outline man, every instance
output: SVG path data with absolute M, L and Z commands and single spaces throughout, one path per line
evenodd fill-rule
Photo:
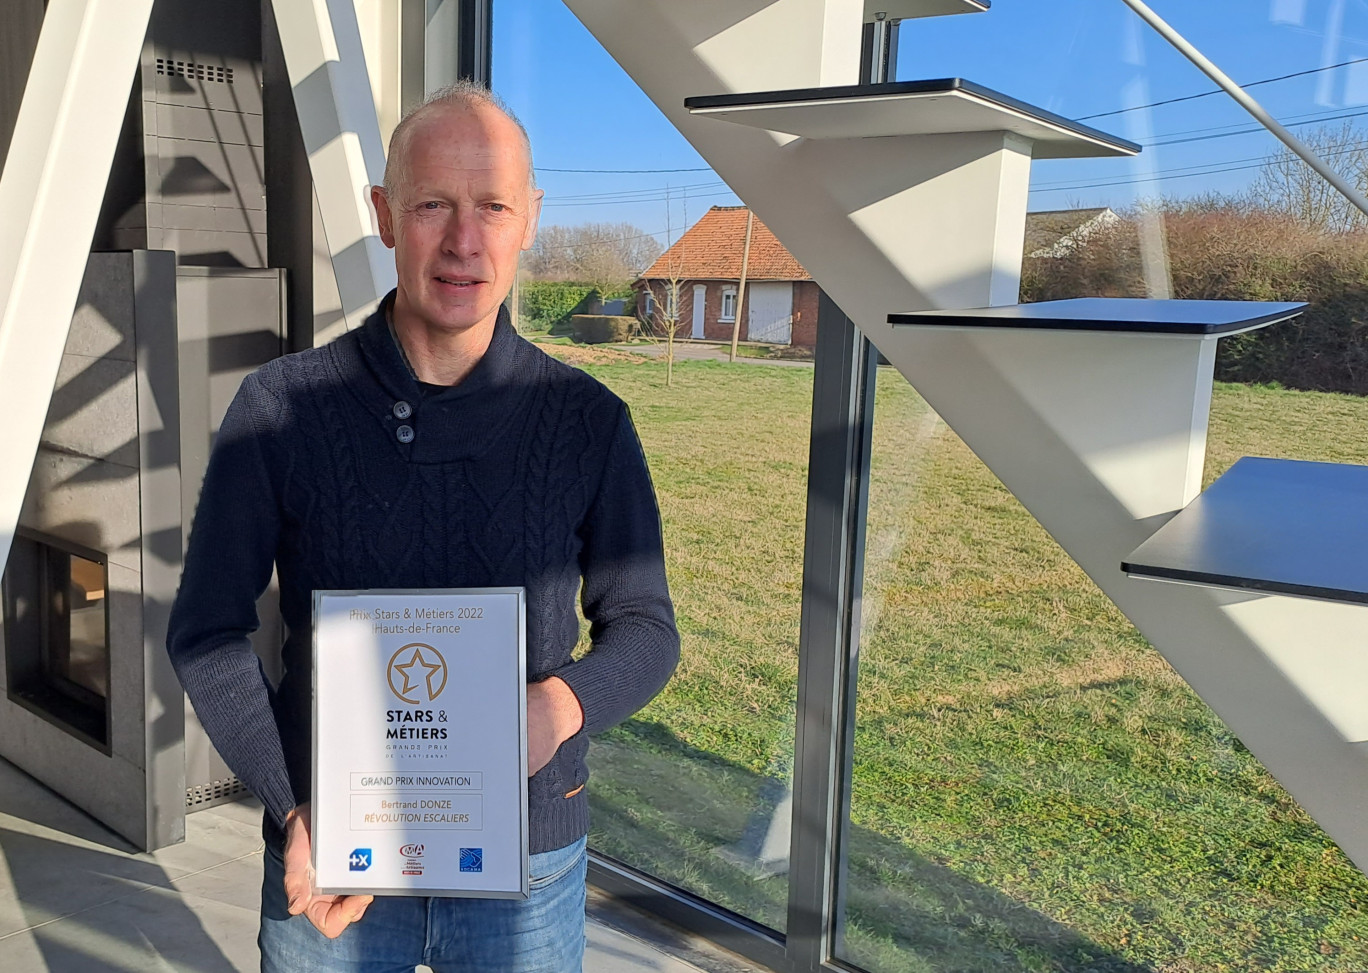
M 384 186 L 371 190 L 383 241 L 395 251 L 398 285 L 363 326 L 325 347 L 275 360 L 246 379 L 223 422 L 205 477 L 167 640 L 174 665 L 207 732 L 229 765 L 264 803 L 266 847 L 261 943 L 263 971 L 398 971 L 424 962 L 437 971 L 580 970 L 583 948 L 587 736 L 627 717 L 660 690 L 678 661 L 678 639 L 664 573 L 659 518 L 644 458 L 625 405 L 595 380 L 546 356 L 516 334 L 502 305 L 517 272 L 518 254 L 534 241 L 541 196 L 533 182 L 530 146 L 522 126 L 484 89 L 466 83 L 445 90 L 405 118 L 392 137 Z M 531 898 L 511 900 L 316 895 L 309 867 L 311 592 L 320 589 L 479 587 L 527 587 L 527 701 Z M 281 686 L 271 691 L 247 640 L 258 624 L 255 606 L 275 567 L 287 631 Z M 576 662 L 576 593 L 591 624 L 592 650 Z

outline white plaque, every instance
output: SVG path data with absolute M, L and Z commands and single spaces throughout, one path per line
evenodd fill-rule
M 526 898 L 528 893 L 525 607 L 523 588 L 314 591 L 314 667 L 312 847 L 317 886 L 320 892 Z

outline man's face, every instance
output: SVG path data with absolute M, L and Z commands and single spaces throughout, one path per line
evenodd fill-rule
M 493 321 L 516 276 L 520 251 L 530 248 L 535 237 L 542 192 L 532 190 L 526 152 L 518 128 L 496 110 L 448 108 L 421 120 L 411 139 L 395 196 L 388 198 L 380 187 L 371 190 L 383 242 L 395 250 L 398 281 L 396 313 L 416 316 L 427 328 L 455 332 Z

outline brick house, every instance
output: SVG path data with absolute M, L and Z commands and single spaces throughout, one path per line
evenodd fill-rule
M 739 206 L 713 206 L 646 270 L 632 285 L 638 296 L 637 315 L 661 335 L 673 316 L 678 337 L 712 341 L 730 341 L 737 314 L 737 295 L 746 236 L 747 208 Z M 758 218 L 753 219 L 746 287 L 740 310 L 740 341 L 815 347 L 819 288 L 807 272 Z M 670 314 L 670 292 L 677 287 L 678 302 L 675 315 Z

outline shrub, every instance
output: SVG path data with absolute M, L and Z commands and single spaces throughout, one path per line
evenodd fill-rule
M 575 342 L 587 344 L 617 343 L 627 341 L 636 322 L 636 318 L 628 316 L 598 315 L 577 314 L 571 317 L 572 334 Z
M 1306 313 L 1294 321 L 1220 340 L 1215 377 L 1225 381 L 1280 384 L 1289 388 L 1368 394 L 1368 233 L 1331 234 L 1310 230 L 1285 214 L 1228 200 L 1201 200 L 1185 203 L 1167 203 L 1150 211 L 1162 221 L 1167 245 L 1173 298 L 1266 301 L 1309 301 Z M 1085 296 L 1142 297 L 1146 294 L 1140 247 L 1140 211 L 1124 214 L 1122 220 L 1091 235 L 1085 245 L 1062 257 L 1026 259 L 1023 269 L 1022 300 L 1033 301 Z
M 569 317 L 589 299 L 593 291 L 593 286 L 570 282 L 527 281 L 520 286 L 521 318 L 528 323 L 533 330 L 555 330 L 565 328 Z

